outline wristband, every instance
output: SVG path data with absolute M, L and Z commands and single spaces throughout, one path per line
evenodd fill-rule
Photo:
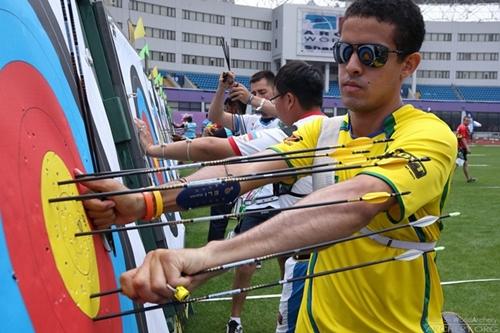
M 251 101 L 253 100 L 254 96 L 255 95 L 251 94 L 250 95 L 248 99 L 246 104 L 249 105 L 250 104 L 251 106 Z
M 145 204 L 145 211 L 146 209 L 145 215 L 143 218 L 143 220 L 148 221 L 152 220 L 154 216 L 154 205 L 153 194 L 150 192 L 142 192 L 144 198 Z
M 161 216 L 163 212 L 163 201 L 162 197 L 161 192 L 157 190 L 158 191 L 153 191 L 153 195 L 155 200 L 155 209 L 154 218 L 157 218 Z
M 163 143 L 160 144 L 161 148 L 161 153 L 162 157 L 161 155 L 162 158 L 166 158 L 165 151 L 165 147 L 166 149 L 167 144 Z
M 256 111 L 260 111 L 262 108 L 266 99 L 264 98 L 262 98 L 260 103 L 258 107 L 257 106 Z
M 178 206 L 184 209 L 196 208 L 198 207 L 216 204 L 230 204 L 240 195 L 240 184 L 235 181 L 228 181 L 203 184 L 204 181 L 196 181 L 196 183 L 181 190 L 176 199 L 176 202 Z
M 186 157 L 187 157 L 186 161 L 191 161 L 190 150 L 190 145 L 192 140 L 188 138 L 186 138 Z

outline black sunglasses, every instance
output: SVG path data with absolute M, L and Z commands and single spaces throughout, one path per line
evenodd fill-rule
M 285 94 L 287 93 L 280 93 L 270 98 L 269 101 L 271 102 L 280 97 L 284 95 Z
M 395 53 L 399 55 L 403 53 L 401 50 L 391 50 L 387 47 L 383 45 L 370 43 L 362 44 L 351 44 L 346 42 L 336 41 L 333 46 L 333 54 L 335 61 L 339 64 L 344 64 L 348 62 L 354 51 L 355 51 L 361 63 L 367 66 L 375 68 L 379 68 L 385 65 L 388 59 L 389 53 Z

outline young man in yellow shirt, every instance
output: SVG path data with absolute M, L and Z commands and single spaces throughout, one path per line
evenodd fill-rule
M 390 138 L 394 141 L 371 147 L 369 156 L 390 153 L 404 157 L 430 157 L 430 162 L 410 162 L 404 166 L 383 166 L 354 171 L 339 171 L 329 181 L 336 183 L 319 189 L 298 203 L 307 204 L 357 197 L 370 192 L 396 192 L 411 191 L 410 195 L 378 204 L 361 202 L 283 212 L 264 223 L 231 240 L 212 242 L 199 249 L 157 250 L 149 253 L 143 265 L 122 275 L 121 284 L 125 294 L 135 300 L 161 302 L 172 298 L 172 291 L 167 287 L 182 285 L 191 290 L 206 280 L 206 276 L 190 277 L 193 273 L 224 263 L 301 247 L 344 237 L 359 231 L 376 230 L 396 224 L 406 224 L 425 215 L 439 215 L 447 193 L 456 155 L 456 138 L 447 125 L 433 115 L 403 104 L 399 93 L 403 81 L 415 71 L 420 61 L 419 50 L 425 34 L 424 22 L 419 9 L 411 0 L 357 0 L 350 5 L 344 16 L 340 39 L 334 46 L 334 55 L 339 67 L 339 83 L 344 104 L 351 111 L 338 126 L 330 126 L 326 120 L 318 120 L 303 126 L 285 143 L 274 147 L 277 151 L 294 150 L 327 142 L 347 143 L 357 137 Z M 307 282 L 297 324 L 296 332 L 440 332 L 444 330 L 441 314 L 443 299 L 434 253 L 430 252 L 410 262 L 392 262 L 314 279 Z M 310 273 L 358 264 L 401 254 L 409 248 L 430 249 L 439 238 L 440 231 L 437 224 L 422 228 L 408 228 L 385 234 L 386 240 L 366 238 L 314 252 L 309 264 Z M 145 204 L 140 194 L 114 197 L 106 201 L 89 200 L 85 204 L 89 215 L 96 226 L 101 227 L 114 223 L 122 224 L 145 215 Z M 187 179 L 197 180 L 221 176 L 227 173 L 239 175 L 288 167 L 284 160 L 233 166 L 204 168 Z M 278 113 L 297 101 L 297 97 L 277 82 L 275 103 Z M 177 210 L 183 203 L 175 200 L 178 191 L 163 192 L 164 210 Z M 87 185 L 98 191 L 118 190 L 124 187 L 110 180 Z M 239 183 L 243 193 L 270 180 Z M 313 160 L 295 160 L 292 165 L 311 165 Z M 289 177 L 272 181 L 294 182 Z

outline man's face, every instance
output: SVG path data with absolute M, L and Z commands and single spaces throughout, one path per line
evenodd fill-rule
M 269 84 L 267 80 L 263 78 L 264 79 L 262 79 L 250 84 L 251 92 L 254 95 L 261 98 L 270 99 L 273 95 L 273 86 Z
M 290 113 L 291 113 L 285 99 L 283 99 L 287 97 L 280 94 L 276 88 L 274 88 L 272 97 L 279 96 L 272 100 L 273 105 L 274 104 L 278 118 L 284 123 L 288 125 L 290 125 L 295 121 L 292 119 L 290 119 Z
M 339 71 L 339 84 L 343 103 L 351 110 L 355 112 L 377 112 L 377 110 L 387 111 L 386 109 L 394 104 L 399 99 L 401 81 L 405 78 L 401 74 L 402 64 L 398 62 L 397 54 L 393 53 L 389 53 L 387 62 L 384 66 L 377 68 L 370 67 L 360 63 L 357 53 L 354 51 L 349 59 L 346 63 L 338 65 Z M 390 24 L 378 22 L 375 18 L 370 18 L 350 17 L 344 21 L 342 28 L 341 41 L 353 44 L 361 44 L 365 43 L 380 44 L 385 46 L 392 50 L 396 49 L 393 39 L 394 26 Z
M 463 122 L 464 125 L 467 126 L 470 124 L 471 120 L 469 117 L 464 117 Z

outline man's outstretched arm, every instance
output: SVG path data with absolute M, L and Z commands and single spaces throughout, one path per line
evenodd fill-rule
M 146 215 L 146 209 L 144 197 L 141 193 L 130 194 L 110 197 L 108 200 L 102 200 L 94 199 L 83 201 L 88 215 L 92 220 L 93 224 L 98 228 L 105 228 L 115 224 L 126 224 L 142 218 Z M 278 169 L 284 169 L 288 167 L 284 160 L 277 161 L 250 163 L 243 163 L 224 166 L 216 166 L 203 168 L 191 175 L 185 178 L 187 182 L 230 176 L 237 176 L 271 171 Z M 119 191 L 127 189 L 124 185 L 114 180 L 109 179 L 107 180 L 93 181 L 84 183 L 85 186 L 96 192 L 100 192 Z M 176 201 L 183 189 L 161 191 L 163 202 L 164 211 L 177 211 L 187 209 Z M 243 194 L 253 189 L 269 183 L 280 181 L 279 177 L 271 179 L 266 179 L 250 181 L 245 181 L 240 183 L 240 189 L 238 194 Z M 265 151 L 259 154 L 267 154 L 272 153 L 272 151 Z M 170 184 L 178 183 L 180 181 L 175 181 Z
M 262 224 L 230 240 L 214 241 L 199 249 L 157 250 L 150 252 L 141 266 L 122 275 L 121 284 L 124 294 L 135 300 L 159 303 L 172 298 L 172 292 L 167 288 L 167 284 L 174 286 L 182 285 L 189 289 L 193 289 L 205 280 L 204 276 L 190 277 L 189 275 L 214 266 L 239 260 L 293 249 L 348 236 L 366 225 L 378 213 L 387 209 L 395 203 L 394 198 L 382 204 L 374 204 L 362 202 L 313 208 L 283 212 Z M 356 197 L 369 192 L 392 191 L 387 184 L 375 177 L 361 175 L 350 180 L 316 191 L 297 204 L 307 204 Z

